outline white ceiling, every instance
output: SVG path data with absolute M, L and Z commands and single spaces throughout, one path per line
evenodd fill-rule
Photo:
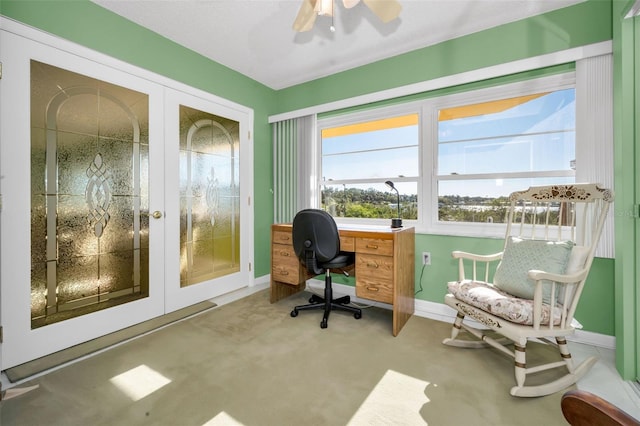
M 302 0 L 92 0 L 93 2 L 184 46 L 274 89 L 281 89 L 457 37 L 575 4 L 585 0 L 400 0 L 403 8 L 398 19 L 384 25 L 362 2 L 351 9 L 343 9 L 341 0 L 336 0 L 335 32 L 330 32 L 331 18 L 319 16 L 312 31 L 304 33 L 293 32 L 292 25 Z

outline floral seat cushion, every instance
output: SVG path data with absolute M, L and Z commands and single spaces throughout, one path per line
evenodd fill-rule
M 492 284 L 478 281 L 464 280 L 466 281 L 456 281 L 448 283 L 448 291 L 455 296 L 455 298 L 478 308 L 491 314 L 517 324 L 528 325 L 533 325 L 533 300 L 518 298 L 500 290 Z M 550 305 L 542 305 L 542 314 L 541 325 L 548 325 L 550 316 Z M 554 325 L 560 324 L 561 309 L 554 309 Z

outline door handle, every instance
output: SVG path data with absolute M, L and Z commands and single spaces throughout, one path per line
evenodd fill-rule
M 145 215 L 152 217 L 156 219 L 160 219 L 162 216 L 162 212 L 161 212 L 157 210 L 152 213 L 148 213 Z

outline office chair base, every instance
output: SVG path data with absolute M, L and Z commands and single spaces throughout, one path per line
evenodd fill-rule
M 294 307 L 290 314 L 291 317 L 297 317 L 299 312 L 303 310 L 324 309 L 324 314 L 320 326 L 323 329 L 328 327 L 328 318 L 332 310 L 341 310 L 353 313 L 355 319 L 360 319 L 362 315 L 361 309 L 350 306 L 346 306 L 350 303 L 350 296 L 344 296 L 334 299 L 332 297 L 332 292 L 331 281 L 327 280 L 325 287 L 325 298 L 321 297 L 315 294 L 310 297 L 309 304 Z
M 311 304 L 324 303 L 324 299 L 321 297 L 315 294 L 313 294 L 309 299 L 309 304 Z
M 341 310 L 351 312 L 353 313 L 355 319 L 360 319 L 362 316 L 361 309 L 344 305 L 350 302 L 350 296 L 343 296 L 327 304 L 324 300 L 319 301 L 315 301 L 309 304 L 297 306 L 291 311 L 290 316 L 293 317 L 297 317 L 299 312 L 303 310 L 321 309 L 325 310 L 323 318 L 319 326 L 324 329 L 328 327 L 328 318 L 331 311 L 336 310 Z
M 309 304 L 312 305 L 319 304 L 323 304 L 325 303 L 325 299 L 317 294 L 313 294 L 309 299 Z M 350 302 L 350 296 L 347 295 L 331 301 L 332 303 L 339 304 L 349 304 Z

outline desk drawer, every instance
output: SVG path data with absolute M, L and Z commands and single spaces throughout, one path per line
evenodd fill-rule
M 393 284 L 391 280 L 384 280 L 379 278 L 362 278 L 358 276 L 356 280 L 356 296 L 360 298 L 391 304 L 393 303 Z
M 358 253 L 356 261 L 356 296 L 367 299 L 393 304 L 393 257 L 373 255 Z
M 293 246 L 289 245 L 279 244 L 272 244 L 272 259 L 273 263 L 293 263 L 291 262 L 300 263 L 294 251 Z
M 290 284 L 298 285 L 305 280 L 305 273 L 304 268 L 300 263 L 295 254 L 292 246 L 281 244 L 272 244 L 272 279 Z
M 393 256 L 393 240 L 378 239 L 366 238 L 356 238 L 356 253 L 366 253 L 387 256 Z
M 342 251 L 351 252 L 355 252 L 355 238 L 353 237 L 346 237 L 340 236 L 340 250 Z
M 293 245 L 292 236 L 291 232 L 277 231 L 273 231 L 273 237 L 272 243 L 275 244 L 287 244 L 292 246 Z
M 301 273 L 301 269 L 298 267 L 292 267 L 289 265 L 273 265 L 272 267 L 271 276 L 272 280 L 289 284 L 295 285 L 299 285 L 305 283 L 304 275 Z

